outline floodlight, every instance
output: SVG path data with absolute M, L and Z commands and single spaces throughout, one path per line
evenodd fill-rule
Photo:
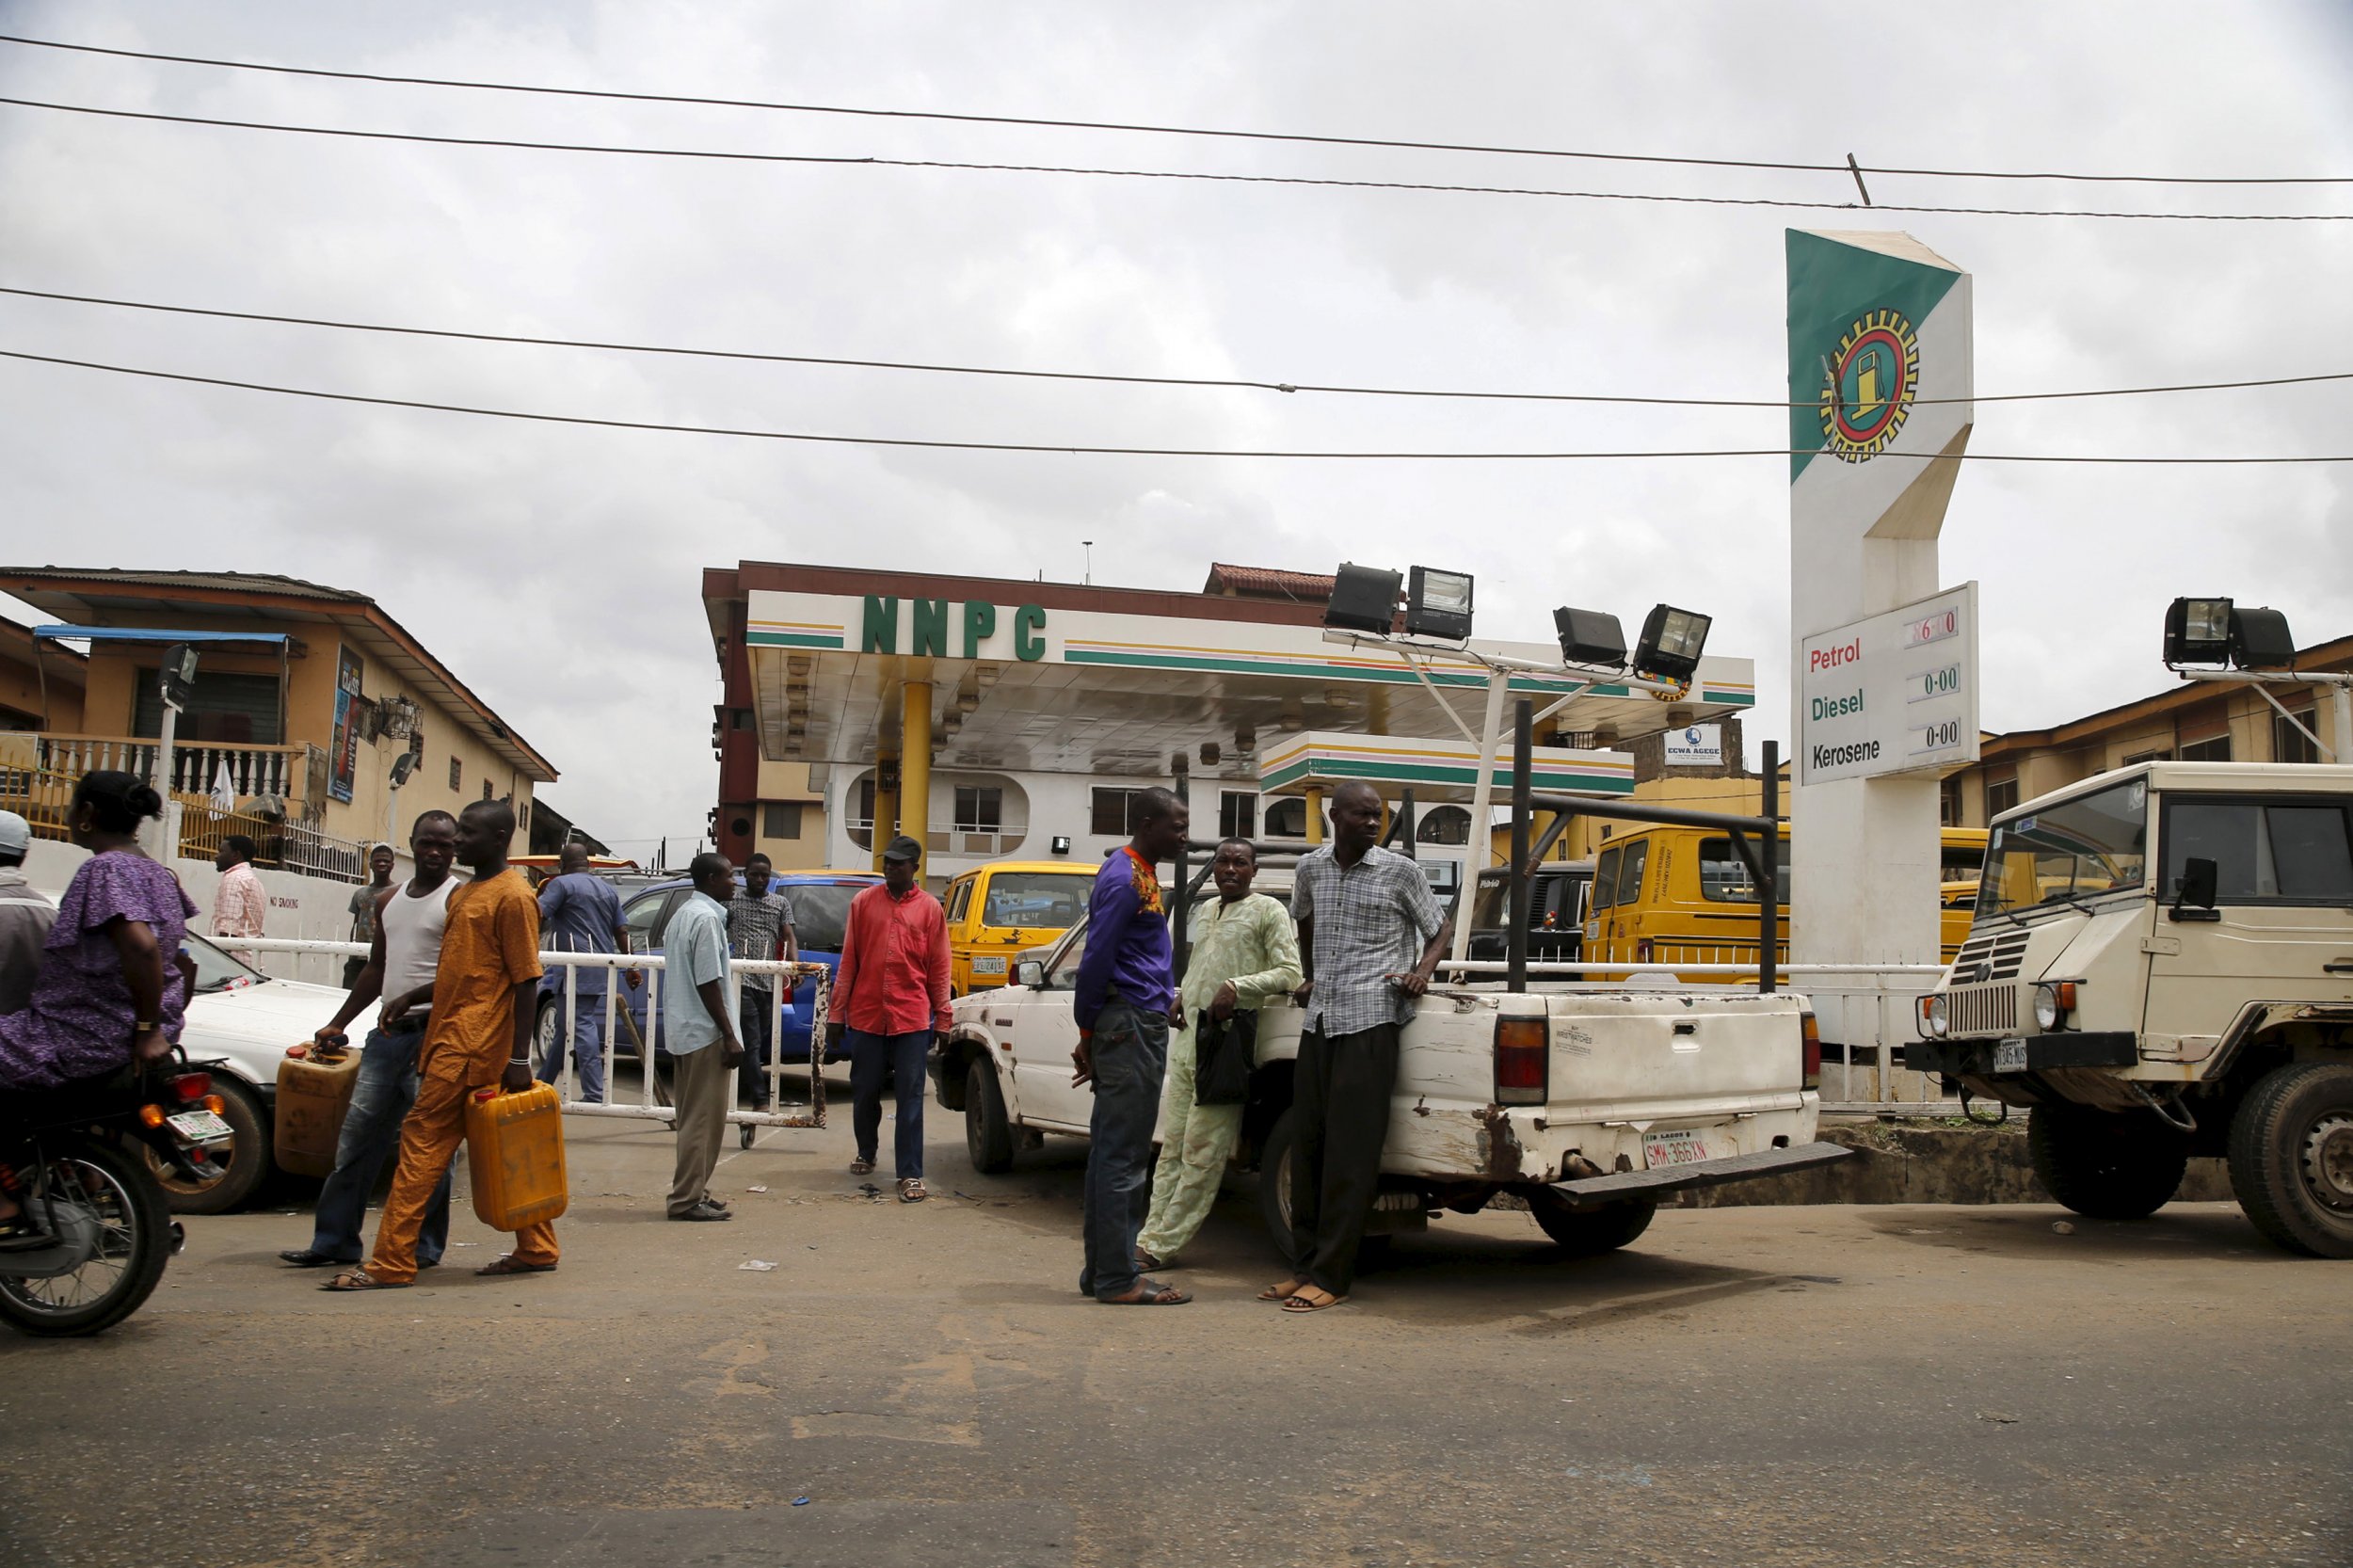
M 2167 612 L 2164 637 L 2164 661 L 2169 666 L 2185 664 L 2223 665 L 2229 663 L 2233 601 L 2226 598 L 2185 598 L 2174 600 Z
M 1654 607 L 1647 616 L 1634 660 L 1636 672 L 1677 682 L 1689 680 L 1696 670 L 1712 623 L 1712 617 L 1661 603 Z
M 1415 566 L 1411 569 L 1404 627 L 1409 634 L 1453 640 L 1467 639 L 1472 628 L 1473 579 L 1469 574 Z
M 176 710 L 184 710 L 192 698 L 194 682 L 199 665 L 199 653 L 191 644 L 180 643 L 168 647 L 162 658 L 159 675 L 159 690 L 163 702 Z
M 1626 648 L 1621 625 L 1615 615 L 1561 606 L 1554 611 L 1554 618 L 1563 659 L 1573 664 L 1624 666 Z
M 2229 616 L 2231 663 L 2243 669 L 2289 667 L 2294 664 L 2296 649 L 2283 613 L 2268 608 L 2233 608 Z
M 1401 573 L 1343 563 L 1337 569 L 1324 621 L 1326 629 L 1363 632 L 1385 636 L 1393 630 L 1402 580 Z

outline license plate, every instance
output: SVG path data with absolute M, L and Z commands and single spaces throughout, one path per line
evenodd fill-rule
M 202 1144 L 227 1139 L 232 1136 L 232 1129 L 223 1118 L 208 1110 L 177 1113 L 167 1118 L 167 1122 L 176 1134 L 191 1143 Z
M 1997 1073 L 2026 1071 L 2028 1067 L 2026 1040 L 2021 1038 L 1999 1040 L 1994 1047 L 1993 1070 Z
M 1645 1134 L 1643 1142 L 1646 1168 L 1653 1169 L 1704 1161 L 1713 1157 L 1696 1129 Z
M 1007 961 L 1003 956 L 976 956 L 971 960 L 970 968 L 974 974 L 1002 975 L 1006 972 Z

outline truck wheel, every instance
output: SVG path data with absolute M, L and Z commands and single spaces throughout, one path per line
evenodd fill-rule
M 984 1174 L 1002 1174 L 1012 1168 L 1014 1155 L 1012 1131 L 1000 1090 L 991 1064 L 985 1060 L 974 1060 L 968 1068 L 964 1115 L 968 1154 L 975 1169 Z
M 225 1174 L 213 1182 L 197 1185 L 183 1178 L 142 1143 L 134 1145 L 137 1156 L 165 1193 L 173 1213 L 214 1214 L 227 1212 L 246 1203 L 275 1166 L 270 1118 L 252 1089 L 221 1072 L 214 1073 L 212 1090 L 224 1099 L 222 1117 L 232 1129 Z
M 2302 1064 L 2280 1067 L 2259 1080 L 2237 1112 L 2231 1126 L 2228 1157 L 2234 1193 L 2246 1216 L 2266 1239 L 2288 1250 L 2329 1258 L 2353 1258 L 2353 1064 Z
M 2034 1174 L 2057 1203 L 2086 1217 L 2135 1221 L 2148 1216 L 2169 1201 L 2180 1186 L 2188 1155 L 2188 1138 L 2145 1112 L 2116 1113 L 2068 1104 L 2047 1104 L 2035 1106 L 2029 1114 L 2028 1149 Z
M 1288 1256 L 1291 1243 L 1290 1186 L 1296 1127 L 1294 1112 L 1287 1108 L 1272 1125 L 1260 1148 L 1258 1167 L 1258 1195 L 1262 1220 L 1279 1254 Z M 1387 1257 L 1393 1239 L 1392 1234 L 1368 1232 L 1359 1242 L 1357 1260 L 1359 1270 L 1378 1266 Z
M 1591 1256 L 1623 1248 L 1638 1239 L 1649 1226 L 1657 1211 L 1657 1199 L 1632 1198 L 1594 1208 L 1577 1208 L 1547 1188 L 1529 1193 L 1529 1211 L 1542 1231 L 1572 1257 Z

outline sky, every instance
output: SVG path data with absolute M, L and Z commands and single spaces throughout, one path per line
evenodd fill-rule
M 415 327 L 869 360 L 1276 382 L 1777 400 L 1785 397 L 1784 230 L 1900 228 L 1973 274 L 1980 395 L 2353 372 L 2353 224 L 1910 214 L 523 151 L 172 125 L 0 104 L 0 286 Z M 719 680 L 698 592 L 702 568 L 753 559 L 1078 581 L 1128 586 L 1195 589 L 1213 559 L 1325 571 L 1340 559 L 1473 572 L 1481 637 L 1541 641 L 1561 602 L 1639 616 L 1661 599 L 1715 615 L 1710 651 L 1756 659 L 1761 698 L 1749 741 L 1788 736 L 1788 465 L 1773 456 L 1621 461 L 1304 460 L 922 451 L 585 428 L 296 399 L 0 359 L 0 564 L 274 571 L 373 594 L 561 770 L 544 799 L 626 854 L 698 836 L 716 784 L 707 737 Z M 1690 157 L 1948 170 L 2353 177 L 2353 8 L 2340 4 L 1981 4 L 1963 8 L 1785 5 L 934 4 L 131 4 L 0 2 L 0 33 L 144 51 L 380 73 L 832 105 Z M 0 349 L 324 391 L 666 424 L 1041 444 L 1423 452 L 1776 448 L 1780 411 L 1289 394 L 699 360 L 329 331 L 0 296 Z M 2187 592 L 2279 606 L 2307 645 L 2353 630 L 2353 466 L 1984 465 L 1961 473 L 1941 537 L 1941 578 L 1983 584 L 1982 722 L 1994 730 L 2047 726 L 2159 689 L 2163 607 Z M 516 140 L 1835 202 L 1858 200 L 1845 175 L 1296 144 L 589 100 L 259 74 L 0 44 L 0 97 L 224 119 Z M 2353 382 L 2160 396 L 1980 405 L 1972 452 L 2118 456 L 2353 455 Z M 1871 175 L 1877 203 L 2216 213 L 2353 214 L 2353 184 L 2254 187 Z

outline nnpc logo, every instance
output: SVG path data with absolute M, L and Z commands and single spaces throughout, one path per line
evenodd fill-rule
M 1837 355 L 1830 362 L 1819 402 L 1822 430 L 1829 450 L 1843 461 L 1860 464 L 1884 449 L 1899 434 L 1916 393 L 1919 375 L 1918 339 L 1912 322 L 1895 310 L 1881 309 L 1856 320 L 1842 336 Z

